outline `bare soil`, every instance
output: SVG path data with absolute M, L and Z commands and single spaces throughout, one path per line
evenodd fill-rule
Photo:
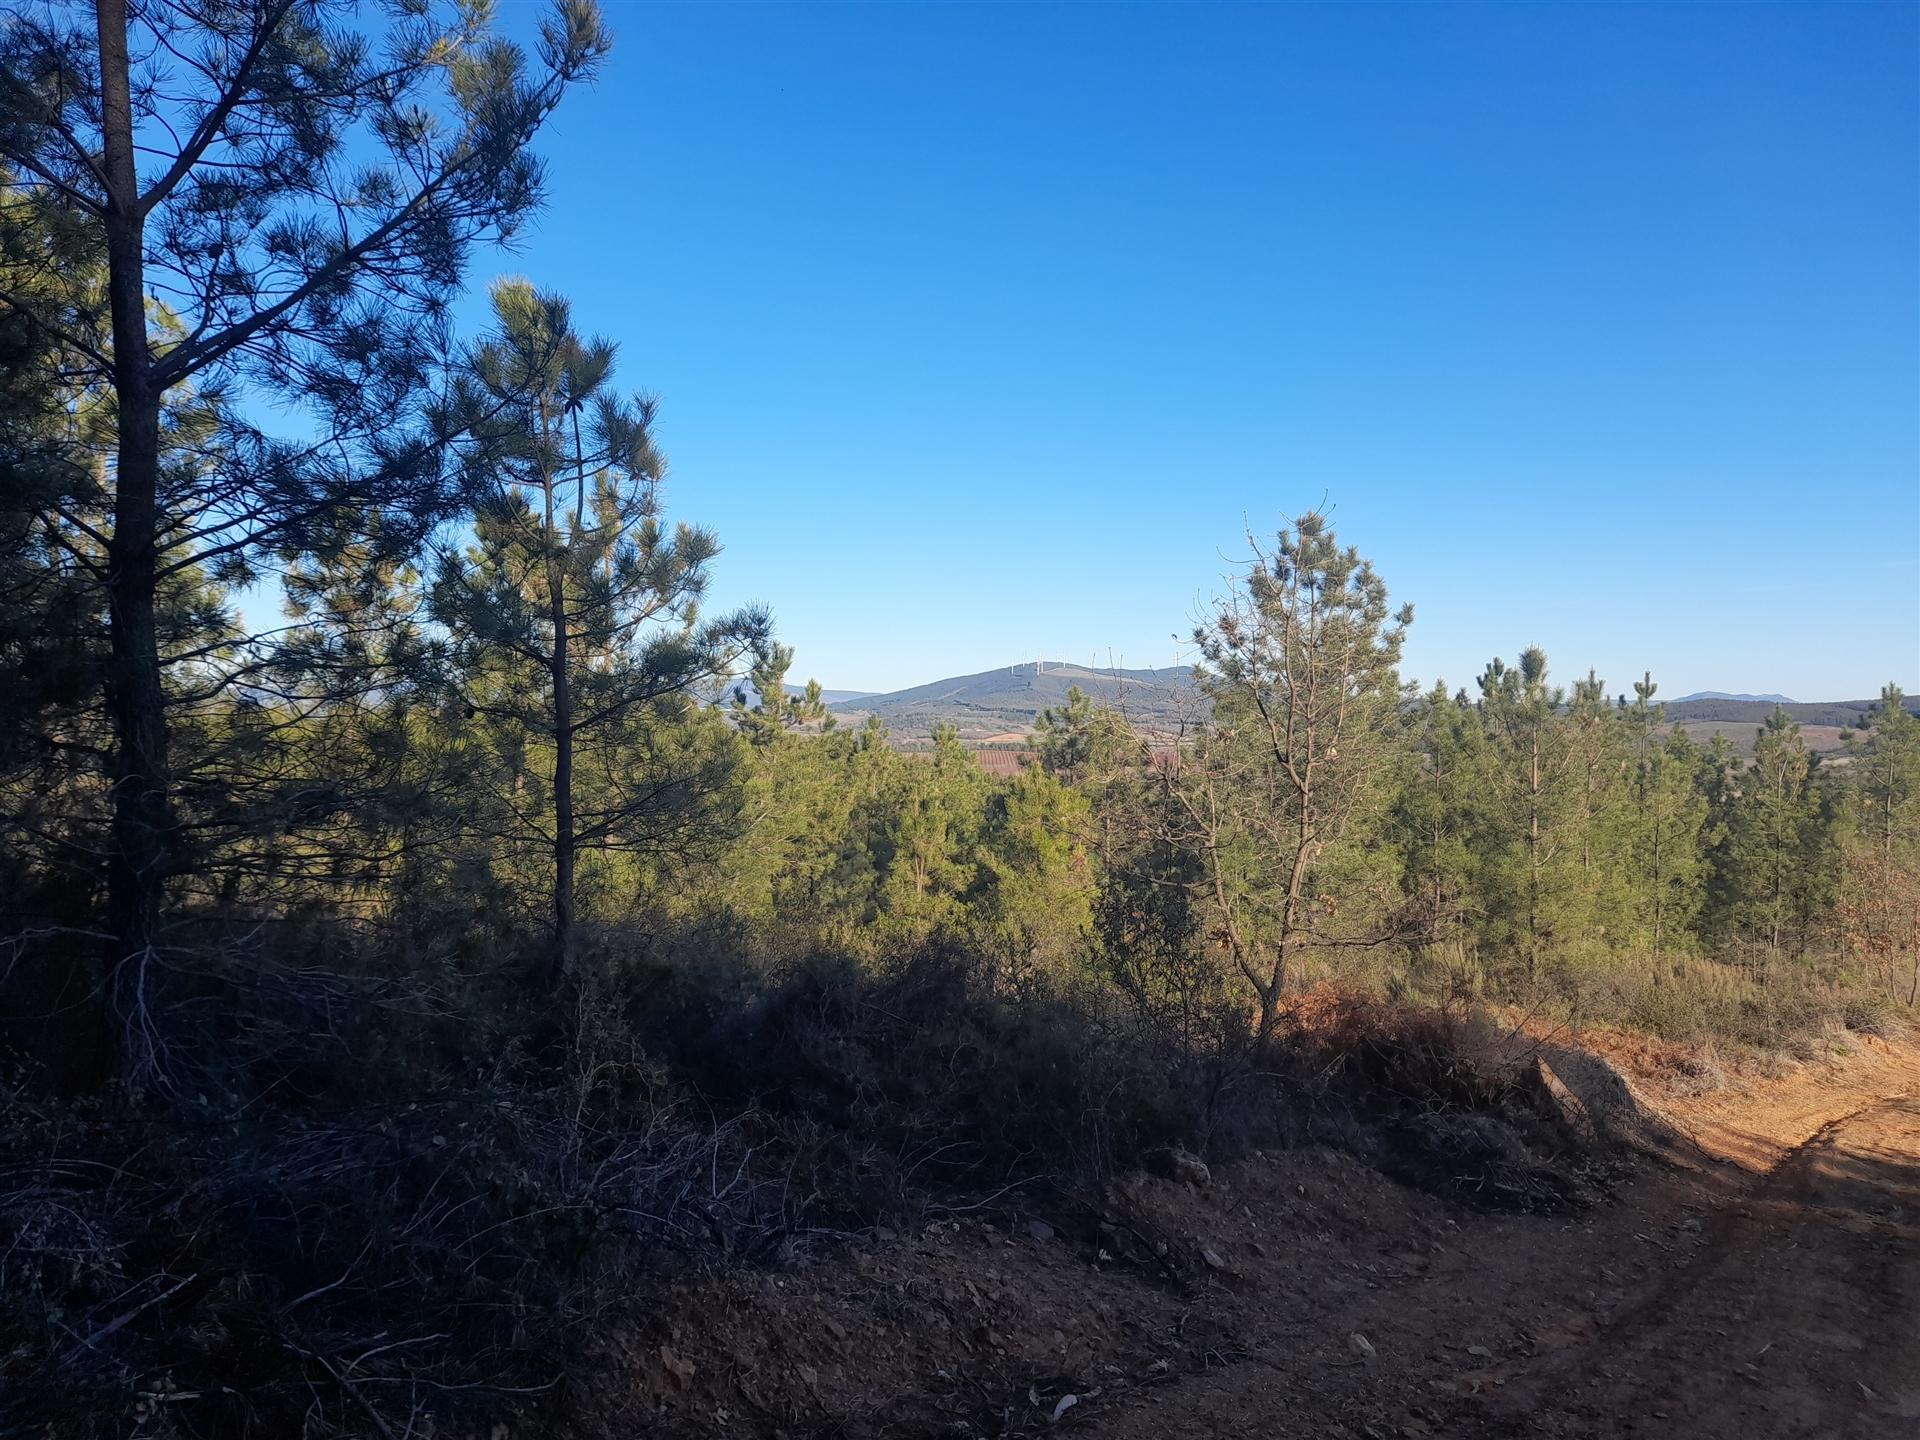
M 1534 1214 L 1493 1213 L 1472 1193 L 1436 1194 L 1399 1184 L 1343 1152 L 1315 1149 L 1270 1154 L 1216 1173 L 1208 1186 L 1143 1177 L 1029 1214 L 1009 1196 L 977 1211 L 936 1216 L 913 1234 L 863 1237 L 774 1274 L 724 1276 L 677 1288 L 649 1315 L 606 1337 L 579 1382 L 493 1434 L 973 1437 L 1077 1431 L 1112 1437 L 1459 1436 L 1897 1437 L 1920 1434 L 1920 1054 L 1871 1040 L 1850 1059 L 1702 1095 L 1643 1053 L 1633 1090 L 1656 1114 L 1639 1149 L 1605 1145 L 1558 1164 L 1576 1179 L 1576 1197 Z

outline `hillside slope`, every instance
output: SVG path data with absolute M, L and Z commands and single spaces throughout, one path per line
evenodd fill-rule
M 941 679 L 888 693 L 825 692 L 831 707 L 844 723 L 858 724 L 875 714 L 897 734 L 908 737 L 928 735 L 940 724 L 953 725 L 965 739 L 981 740 L 1032 727 L 1043 710 L 1064 706 L 1069 690 L 1077 686 L 1100 704 L 1122 706 L 1138 726 L 1170 730 L 1196 713 L 1198 697 L 1187 666 L 1152 669 L 1099 668 L 1043 660 Z M 1743 754 L 1750 750 L 1754 730 L 1778 707 L 1806 728 L 1808 744 L 1822 752 L 1839 748 L 1839 728 L 1859 725 L 1878 702 L 1874 699 L 1781 703 L 1768 697 L 1726 696 L 1708 692 L 1666 704 L 1667 721 L 1704 742 L 1716 733 L 1725 734 Z M 1908 697 L 1908 708 L 1920 715 L 1920 696 Z
M 1821 702 L 1779 703 L 1770 700 L 1705 697 L 1675 701 L 1666 705 L 1666 717 L 1673 722 L 1719 722 L 1757 726 L 1763 724 L 1775 708 L 1783 709 L 1789 717 L 1806 726 L 1846 726 L 1859 724 L 1878 704 L 1878 698 Z M 1920 696 L 1908 696 L 1905 704 L 1909 711 L 1920 715 Z
M 1097 669 L 1065 663 L 1041 661 L 944 679 L 890 693 L 868 696 L 834 705 L 836 713 L 857 724 L 872 713 L 903 734 L 929 731 L 939 723 L 952 724 L 966 736 L 1033 724 L 1043 710 L 1064 705 L 1070 688 L 1078 687 L 1097 703 L 1123 707 L 1138 724 L 1157 725 L 1176 721 L 1191 709 L 1194 692 L 1188 668 L 1176 666 L 1159 669 Z

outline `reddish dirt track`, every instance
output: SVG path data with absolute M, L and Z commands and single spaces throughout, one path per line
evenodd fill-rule
M 1385 1303 L 1375 1295 L 1327 1320 L 1326 1331 L 1371 1333 L 1376 1355 L 1352 1370 L 1373 1384 L 1324 1386 L 1325 1368 L 1357 1359 L 1322 1344 L 1310 1364 L 1297 1346 L 1278 1343 L 1190 1388 L 1168 1389 L 1099 1430 L 1115 1436 L 1438 1435 L 1465 1437 L 1710 1437 L 1714 1440 L 1920 1436 L 1920 1071 L 1908 1056 L 1891 1056 L 1842 1076 L 1815 1075 L 1673 1112 L 1689 1132 L 1691 1159 L 1643 1176 L 1577 1225 L 1480 1216 L 1462 1229 L 1466 1260 Z
M 1595 1163 L 1596 1202 L 1547 1214 L 1491 1214 L 1397 1184 L 1335 1151 L 1288 1151 L 1225 1170 L 1205 1189 L 1146 1179 L 1090 1199 L 1082 1218 L 956 1217 L 905 1236 L 883 1236 L 780 1276 L 722 1278 L 681 1288 L 645 1324 L 614 1334 L 561 1429 L 594 1440 L 635 1434 L 818 1437 L 1086 1434 L 1128 1440 L 1281 1437 L 1659 1437 L 1760 1440 L 1920 1437 L 1920 1055 L 1874 1042 L 1850 1060 L 1702 1098 L 1652 1097 L 1673 1135 L 1661 1155 Z

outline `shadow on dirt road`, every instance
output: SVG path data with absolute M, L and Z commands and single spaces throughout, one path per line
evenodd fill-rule
M 1462 1223 L 1415 1285 L 1392 1295 L 1363 1291 L 1332 1305 L 1278 1294 L 1244 1360 L 1104 1415 L 1098 1433 L 1130 1438 L 1330 1435 L 1365 1440 L 1448 1435 L 1463 1440 L 1592 1440 L 1617 1436 L 1760 1440 L 1920 1437 L 1920 1071 L 1904 1056 L 1839 1089 L 1811 1080 L 1758 1095 L 1727 1095 L 1690 1116 L 1692 1141 L 1580 1218 L 1471 1219 Z M 1369 1337 L 1370 1351 L 1342 1346 L 1356 1331 Z M 1316 1314 L 1311 1329 L 1289 1322 L 1302 1310 Z
M 958 1215 L 850 1245 L 839 1259 L 778 1274 L 730 1274 L 672 1290 L 643 1325 L 613 1332 L 569 1400 L 573 1440 L 623 1440 L 630 1435 L 939 1438 L 1085 1434 L 1120 1440 L 1378 1440 L 1638 1437 L 1642 1440 L 1898 1440 L 1920 1436 L 1920 1052 L 1875 1041 L 1847 1059 L 1742 1088 L 1649 1100 L 1635 1153 L 1604 1146 L 1589 1156 L 1590 1196 L 1526 1214 L 1495 1213 L 1396 1183 L 1347 1154 L 1317 1148 L 1265 1154 L 1195 1185 L 1140 1176 L 1088 1199 L 1088 1215 Z
M 1680 1435 L 1748 1440 L 1809 1436 L 1896 1436 L 1920 1433 L 1920 1098 L 1880 1101 L 1831 1122 L 1789 1154 L 1745 1198 L 1735 1193 L 1709 1228 L 1696 1260 L 1582 1346 L 1512 1378 L 1475 1412 L 1463 1412 L 1448 1433 L 1491 1436 L 1542 1434 L 1561 1436 Z

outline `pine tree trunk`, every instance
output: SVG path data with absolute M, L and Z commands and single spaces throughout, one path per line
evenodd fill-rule
M 1540 856 L 1541 840 L 1539 811 L 1541 782 L 1541 764 L 1539 730 L 1536 722 L 1531 734 L 1530 744 L 1528 848 L 1529 852 L 1528 937 L 1527 967 L 1529 980 L 1537 978 L 1539 940 L 1539 924 Z
M 1656 818 L 1654 830 L 1653 898 L 1654 910 L 1653 944 L 1656 955 L 1660 952 L 1663 932 L 1664 892 L 1664 880 L 1662 858 L 1662 830 Z
M 1914 974 L 1907 988 L 1907 1004 L 1920 1004 L 1920 912 L 1915 913 L 1911 923 L 1907 928 L 1907 942 L 1914 953 Z
M 1780 947 L 1782 916 L 1785 904 L 1786 840 L 1781 832 L 1782 824 L 1777 820 L 1772 838 L 1773 850 L 1770 880 L 1771 888 L 1769 950 L 1777 953 Z M 1783 805 L 1785 800 L 1783 787 Z
M 557 617 L 554 682 L 555 708 L 555 752 L 554 775 L 555 800 L 554 877 L 554 953 L 551 986 L 556 989 L 565 979 L 570 961 L 575 920 L 575 875 L 577 847 L 572 789 L 574 737 L 572 700 L 570 690 L 562 615 Z
M 575 924 L 575 876 L 577 847 L 573 798 L 574 723 L 569 664 L 569 621 L 554 504 L 554 478 L 548 475 L 545 486 L 546 560 L 550 618 L 553 630 L 551 676 L 553 690 L 555 759 L 553 779 L 555 803 L 553 916 L 554 930 L 549 989 L 558 989 L 568 975 Z
M 1256 985 L 1257 1004 L 1256 1031 L 1258 1039 L 1264 1042 L 1271 1036 L 1277 1025 L 1281 991 L 1268 985 Z
M 1277 1016 L 1277 1006 L 1288 982 L 1291 953 L 1298 939 L 1305 878 L 1313 857 L 1314 825 L 1313 755 L 1315 742 L 1314 727 L 1310 720 L 1307 731 L 1308 758 L 1303 767 L 1298 796 L 1299 811 L 1295 840 L 1295 851 L 1282 912 L 1280 942 L 1272 971 L 1271 998 L 1263 997 L 1263 1035 Z
M 113 949 L 109 993 L 122 1020 L 130 1020 L 142 1006 L 145 965 L 159 940 L 170 825 L 168 746 L 156 623 L 160 395 L 155 392 L 145 313 L 143 235 L 133 141 L 125 0 L 97 0 L 96 11 L 102 78 L 102 113 L 108 202 L 106 220 L 118 445 L 107 581 L 110 647 L 105 690 L 114 736 L 111 836 L 108 869 L 108 910 Z

